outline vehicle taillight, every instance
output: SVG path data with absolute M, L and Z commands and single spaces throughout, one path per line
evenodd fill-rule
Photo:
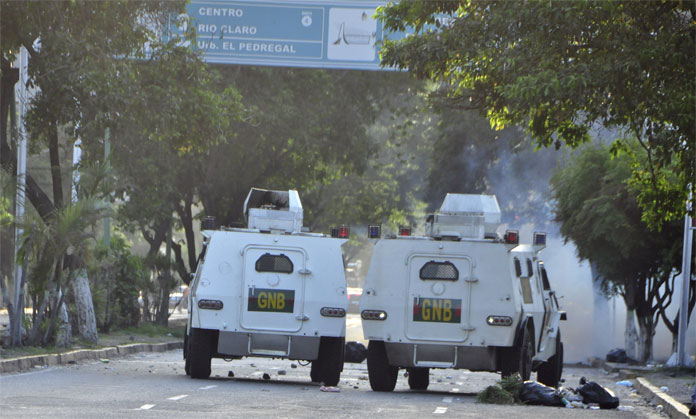
M 362 319 L 367 320 L 384 320 L 387 318 L 387 314 L 385 311 L 379 310 L 362 310 L 361 315 Z
M 219 300 L 207 300 L 203 299 L 205 300 L 200 300 L 198 303 L 198 307 L 202 309 L 204 309 L 221 310 L 223 307 L 223 302 Z
M 519 242 L 519 232 L 516 230 L 507 230 L 505 234 L 504 239 L 505 243 L 510 244 L 518 244 Z
M 326 307 L 322 307 L 320 311 L 320 315 L 327 317 L 344 317 L 345 315 L 345 310 L 341 308 Z
M 400 226 L 399 229 L 399 236 L 410 236 L 411 234 L 411 227 L 409 226 Z
M 492 326 L 511 326 L 512 324 L 512 318 L 508 316 L 488 316 L 487 319 L 487 324 L 488 324 Z
M 368 228 L 368 238 L 372 238 L 372 239 L 381 237 L 381 225 L 370 225 Z

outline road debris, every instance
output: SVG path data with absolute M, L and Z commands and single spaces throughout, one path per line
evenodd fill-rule
M 557 389 L 545 385 L 535 381 L 527 381 L 522 384 L 519 395 L 520 401 L 525 404 L 532 405 L 538 405 L 558 407 L 563 407 L 568 404 L 559 393 Z
M 616 409 L 619 405 L 619 399 L 609 390 L 595 382 L 587 381 L 583 376 L 580 381 L 581 386 L 575 391 L 583 396 L 583 403 L 588 404 L 597 403 L 601 409 Z
M 325 392 L 340 392 L 340 388 L 332 386 L 323 386 L 323 384 L 320 388 L 320 391 Z

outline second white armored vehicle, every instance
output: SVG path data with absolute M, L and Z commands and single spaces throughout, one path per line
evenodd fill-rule
M 471 370 L 501 372 L 504 377 L 518 371 L 524 380 L 529 380 L 532 371 L 537 371 L 537 381 L 556 387 L 562 374 L 563 352 L 559 323 L 565 317 L 550 286 L 546 270 L 538 255 L 546 243 L 546 234 L 536 233 L 532 244 L 519 244 L 518 231 L 508 231 L 502 239 L 497 234 L 501 216 L 497 198 L 489 195 L 448 194 L 438 213 L 428 216 L 425 237 L 403 235 L 379 240 L 376 244 L 364 286 L 360 306 L 364 336 L 368 341 L 367 363 L 371 388 L 376 391 L 392 391 L 396 385 L 398 368 L 407 368 L 409 388 L 423 390 L 429 386 L 429 368 L 463 368 Z
M 312 361 L 311 379 L 334 387 L 339 380 L 343 365 L 345 338 L 345 317 L 348 304 L 341 246 L 346 240 L 305 232 L 302 227 L 302 208 L 297 191 L 276 191 L 252 189 L 246 199 L 244 209 L 248 222 L 247 228 L 227 228 L 203 227 L 204 247 L 189 293 L 189 314 L 184 348 L 185 370 L 192 378 L 207 378 L 211 373 L 211 358 L 233 359 L 248 356 L 283 358 Z

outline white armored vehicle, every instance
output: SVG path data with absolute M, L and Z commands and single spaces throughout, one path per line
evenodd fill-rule
M 311 379 L 332 386 L 338 383 L 342 369 L 345 340 L 345 315 L 347 308 L 346 282 L 341 247 L 346 240 L 302 231 L 303 212 L 298 193 L 294 191 L 274 191 L 252 188 L 245 202 L 244 209 L 248 222 L 247 228 L 218 228 L 202 225 L 204 240 L 202 255 L 190 287 L 189 300 L 189 315 L 184 347 L 186 372 L 193 378 L 208 378 L 211 372 L 211 358 L 231 359 L 252 356 L 280 358 L 311 361 Z
M 506 376 L 518 371 L 524 380 L 528 380 L 532 371 L 537 371 L 537 381 L 556 387 L 562 374 L 563 351 L 558 322 L 566 317 L 550 287 L 545 267 L 537 254 L 545 247 L 546 234 L 535 233 L 533 244 L 519 244 L 517 231 L 508 230 L 502 239 L 496 231 L 502 220 L 496 196 L 482 195 L 448 194 L 438 212 L 426 218 L 426 237 L 410 236 L 410 229 L 405 229 L 397 236 L 377 241 L 365 282 L 360 305 L 364 337 L 368 340 L 367 364 L 371 388 L 376 391 L 393 391 L 399 367 L 408 369 L 408 382 L 411 389 L 426 390 L 429 384 L 429 368 L 462 368 L 474 371 L 497 371 Z M 372 225 L 368 233 L 374 237 L 379 229 Z

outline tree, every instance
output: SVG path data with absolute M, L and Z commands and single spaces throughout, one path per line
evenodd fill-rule
M 512 4 L 508 1 L 439 1 L 405 0 L 379 9 L 378 14 L 389 31 L 402 31 L 412 26 L 418 33 L 397 41 L 385 41 L 381 52 L 383 65 L 406 69 L 417 77 L 438 80 L 448 89 L 450 102 L 462 108 L 479 110 L 497 129 L 519 123 L 541 147 L 565 144 L 575 147 L 587 141 L 594 124 L 627 129 L 648 155 L 632 171 L 631 183 L 639 188 L 638 200 L 644 221 L 654 229 L 683 215 L 688 183 L 694 179 L 694 139 L 696 135 L 696 69 L 693 64 L 696 56 L 696 4 L 682 1 L 641 2 L 600 1 L 594 2 L 565 2 L 531 1 Z M 676 167 L 673 182 L 666 181 L 671 167 Z
M 27 196 L 45 224 L 38 230 L 57 231 L 60 214 L 71 206 L 66 201 L 64 170 L 61 166 L 59 134 L 64 130 L 68 131 L 68 146 L 80 135 L 85 145 L 95 141 L 100 142 L 108 122 L 118 119 L 118 115 L 110 112 L 111 107 L 123 99 L 138 63 L 137 58 L 145 58 L 147 43 L 158 39 L 156 31 L 163 15 L 184 10 L 184 2 L 98 2 L 64 1 L 60 2 L 3 2 L 0 18 L 0 28 L 3 41 L 1 58 L 3 82 L 1 86 L 2 108 L 2 129 L 0 133 L 0 161 L 4 170 L 13 177 L 16 172 L 15 147 L 8 139 L 7 121 L 9 104 L 13 87 L 13 72 L 9 65 L 21 45 L 29 51 L 29 87 L 35 91 L 27 120 L 18 122 L 26 125 L 32 150 L 37 151 L 44 147 L 48 148 L 51 168 L 50 197 L 30 172 L 27 176 Z M 50 268 L 49 273 L 56 276 L 52 283 L 59 285 L 62 270 Z M 66 254 L 57 258 L 70 260 Z M 73 260 L 79 267 L 82 262 Z M 53 267 L 66 265 L 62 262 Z M 15 286 L 20 280 L 15 278 Z M 78 275 L 76 279 L 85 279 Z
M 552 179 L 553 197 L 556 203 L 556 221 L 561 223 L 560 231 L 565 240 L 572 240 L 576 245 L 579 259 L 590 261 L 597 269 L 601 277 L 603 290 L 609 294 L 620 294 L 627 305 L 628 326 L 632 325 L 634 312 L 640 328 L 638 360 L 645 362 L 652 357 L 652 341 L 659 318 L 666 319 L 665 309 L 671 304 L 674 281 L 681 267 L 681 223 L 677 221 L 663 224 L 661 233 L 651 232 L 641 220 L 641 212 L 637 203 L 637 190 L 628 184 L 631 177 L 631 162 L 645 158 L 645 154 L 634 142 L 626 141 L 637 155 L 632 157 L 624 153 L 612 159 L 606 146 L 596 147 L 589 144 L 581 148 Z M 634 342 L 626 342 L 627 350 Z M 692 294 L 691 311 L 695 301 Z

